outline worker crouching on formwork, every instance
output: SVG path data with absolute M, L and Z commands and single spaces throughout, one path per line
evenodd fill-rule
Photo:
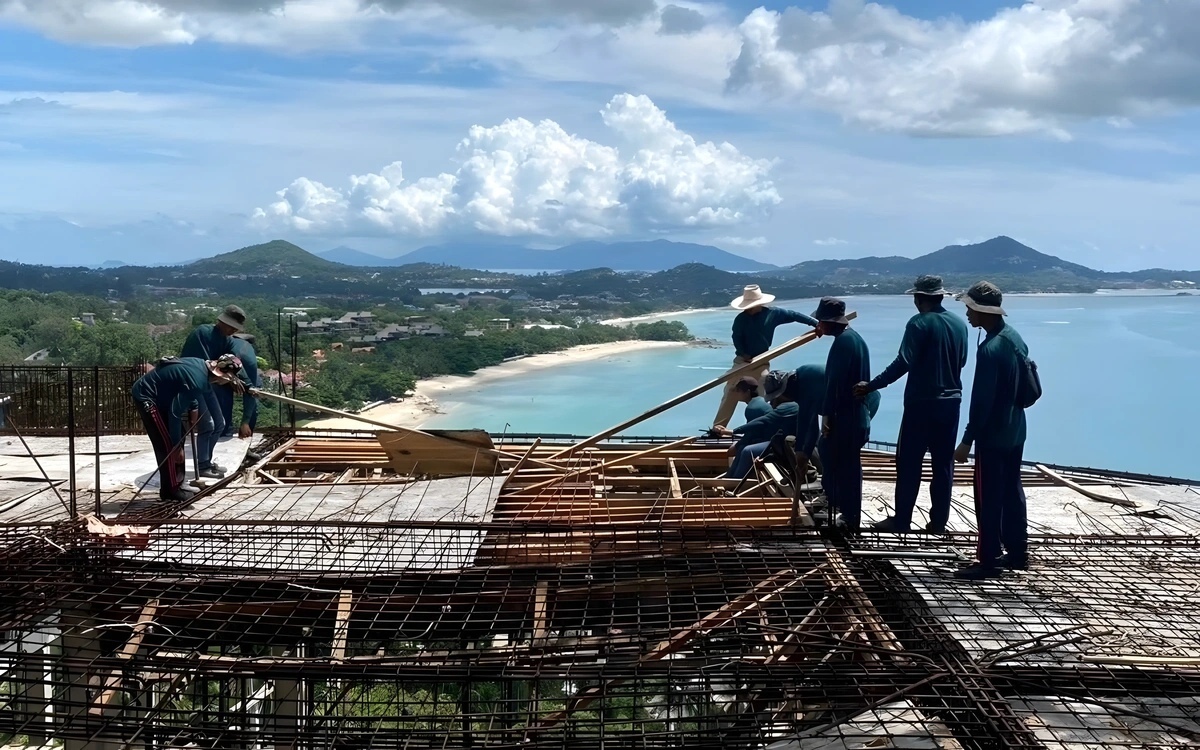
M 187 357 L 168 357 L 158 361 L 155 368 L 137 380 L 131 390 L 134 402 L 155 452 L 160 480 L 159 499 L 175 501 L 191 500 L 192 493 L 182 489 L 185 475 L 182 450 L 184 437 L 181 418 L 174 411 L 173 405 L 178 403 L 187 404 L 205 399 L 214 386 L 229 387 L 240 393 L 243 387 L 236 374 L 242 369 L 241 360 L 227 353 L 215 360 Z

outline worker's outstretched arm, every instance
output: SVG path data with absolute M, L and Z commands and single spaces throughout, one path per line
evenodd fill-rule
M 906 327 L 898 354 L 894 361 L 868 383 L 868 390 L 873 391 L 885 388 L 894 383 L 901 377 L 908 373 L 912 365 L 916 360 L 920 351 L 923 339 L 922 332 L 914 320 L 910 320 Z

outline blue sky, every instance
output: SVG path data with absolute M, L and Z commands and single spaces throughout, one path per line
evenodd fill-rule
M 1044 251 L 1104 269 L 1200 268 L 1195 236 L 1200 225 L 1200 4 L 1153 0 L 1046 0 L 1037 6 L 991 0 L 707 2 L 544 0 L 267 0 L 261 4 L 226 0 L 0 0 L 0 181 L 0 257 L 30 262 L 77 263 L 181 261 L 280 236 L 316 251 L 343 244 L 387 256 L 453 238 L 553 246 L 579 239 L 669 238 L 710 243 L 778 264 L 823 257 L 922 253 L 1006 233 Z

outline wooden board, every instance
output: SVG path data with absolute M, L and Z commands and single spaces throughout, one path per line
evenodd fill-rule
M 450 431 L 430 430 L 431 438 L 420 434 L 406 433 L 378 433 L 377 438 L 385 453 L 393 470 L 402 475 L 420 475 L 434 477 L 473 476 L 490 476 L 499 473 L 499 462 L 496 456 L 488 452 L 494 447 L 488 432 L 480 430 Z M 454 445 L 441 438 L 451 438 L 460 444 Z M 478 446 L 477 450 L 471 449 L 468 445 Z

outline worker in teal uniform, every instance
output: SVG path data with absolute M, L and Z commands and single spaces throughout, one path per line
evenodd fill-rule
M 817 335 L 834 337 L 828 354 L 825 369 L 825 391 L 821 407 L 821 433 L 825 440 L 822 449 L 827 499 L 831 510 L 831 520 L 839 510 L 842 516 L 837 523 L 849 533 L 857 533 L 861 519 L 862 493 L 862 473 L 861 452 L 869 437 L 871 416 L 866 401 L 855 396 L 853 386 L 870 378 L 870 364 L 868 347 L 860 335 L 850 327 L 844 301 L 827 296 L 821 300 L 813 316 L 818 322 Z
M 776 328 L 787 323 L 799 323 L 815 327 L 816 322 L 812 317 L 795 311 L 769 306 L 776 296 L 762 292 L 758 285 L 747 285 L 740 296 L 731 301 L 731 307 L 741 311 L 735 318 L 732 327 L 732 341 L 735 349 L 734 368 L 743 365 L 771 349 Z M 733 415 L 737 399 L 734 393 L 735 379 L 726 382 L 720 405 L 713 423 L 714 427 L 726 427 Z M 761 383 L 770 369 L 770 361 L 764 361 L 747 374 Z
M 976 562 L 954 573 L 957 578 L 980 579 L 999 576 L 1002 569 L 1025 569 L 1028 564 L 1026 499 L 1021 480 L 1021 467 L 1027 427 L 1022 391 L 1024 363 L 1028 363 L 1028 347 L 1015 329 L 1005 321 L 1002 292 L 993 284 L 982 280 L 958 298 L 966 304 L 968 322 L 987 333 L 977 350 L 975 372 L 967 425 L 954 457 L 960 463 L 966 463 L 974 444 L 974 484 L 976 515 L 979 537 Z
M 191 494 L 181 489 L 184 479 L 182 467 L 182 433 L 180 416 L 175 412 L 176 405 L 201 400 L 214 384 L 231 384 L 242 365 L 233 355 L 226 354 L 214 360 L 195 358 L 166 358 L 158 362 L 155 368 L 137 380 L 130 391 L 155 453 L 160 478 L 159 493 L 161 500 L 184 501 L 191 499 Z
M 747 402 L 744 411 L 744 421 L 749 422 L 754 420 L 767 414 L 771 411 L 772 407 L 768 400 L 758 394 L 757 390 L 753 390 L 751 396 Z M 757 389 L 757 381 L 748 378 L 747 380 L 754 382 Z
M 908 321 L 897 358 L 874 379 L 856 385 L 855 394 L 862 398 L 892 384 L 907 374 L 904 396 L 904 408 L 896 457 L 895 514 L 875 524 L 872 530 L 902 533 L 909 531 L 921 483 L 923 462 L 927 451 L 931 457 L 932 478 L 930 483 L 931 511 L 926 531 L 943 534 L 949 519 L 954 469 L 953 457 L 958 430 L 962 395 L 962 370 L 967 362 L 968 329 L 962 317 L 945 309 L 942 300 L 947 293 L 940 277 L 927 275 L 919 277 L 908 293 L 912 295 L 918 312 Z
M 242 412 L 240 424 L 237 434 L 241 439 L 248 439 L 253 435 L 257 417 L 258 403 L 256 398 L 249 393 L 249 388 L 261 388 L 261 382 L 259 377 L 254 335 L 244 332 L 237 332 L 231 338 L 233 353 L 243 363 L 242 380 L 247 389 L 242 395 Z M 234 395 L 232 389 L 216 389 L 217 398 L 220 403 L 222 420 L 225 427 L 222 437 L 230 437 L 234 434 L 233 417 Z
M 771 371 L 764 382 L 767 400 L 774 405 L 790 402 L 797 404 L 796 452 L 802 474 L 813 457 L 820 433 L 819 416 L 825 392 L 825 367 L 820 364 L 805 364 L 793 371 Z
M 781 433 L 784 437 L 796 435 L 798 425 L 797 418 L 799 412 L 797 404 L 788 401 L 772 408 L 768 413 L 732 430 L 722 427 L 713 427 L 721 434 L 738 438 L 729 451 L 734 458 L 731 468 L 726 472 L 726 477 L 741 479 L 749 473 L 755 459 L 762 455 L 768 447 L 772 438 Z
M 234 354 L 232 336 L 245 328 L 246 316 L 243 310 L 235 305 L 230 305 L 219 315 L 215 324 L 205 324 L 197 327 L 187 338 L 181 351 L 181 357 L 214 360 L 225 354 Z M 224 422 L 221 411 L 221 405 L 212 389 L 208 389 L 194 405 L 199 414 L 199 428 L 197 432 L 197 465 L 199 476 L 209 478 L 220 478 L 227 472 L 223 467 L 214 464 L 212 458 L 217 440 L 224 431 Z

